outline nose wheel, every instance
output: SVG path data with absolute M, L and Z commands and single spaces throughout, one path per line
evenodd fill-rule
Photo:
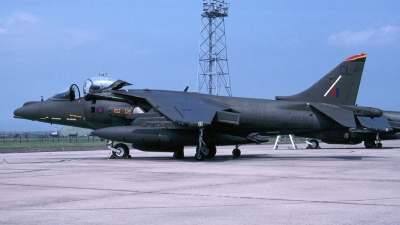
M 107 141 L 107 146 L 112 152 L 111 158 L 131 158 L 130 154 L 129 153 L 129 147 L 126 145 L 122 143 L 119 143 L 114 146 L 113 147 L 113 142 L 110 140 Z
M 319 147 L 319 142 L 317 140 L 313 139 L 309 140 L 306 140 L 307 145 L 308 144 L 306 149 L 318 149 Z

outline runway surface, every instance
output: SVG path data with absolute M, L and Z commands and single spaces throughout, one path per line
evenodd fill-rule
M 172 157 L 172 153 L 149 153 L 137 151 L 131 151 L 132 159 L 108 159 L 110 152 L 106 150 L 93 151 L 49 152 L 0 154 L 0 210 L 0 224 L 267 224 L 397 224 L 400 220 L 400 141 L 383 141 L 383 149 L 366 149 L 361 145 L 335 145 L 321 144 L 322 149 L 306 151 L 304 143 L 298 143 L 299 150 L 289 150 L 290 144 L 280 144 L 280 150 L 272 150 L 273 144 L 241 146 L 242 156 L 234 159 L 231 154 L 233 146 L 219 147 L 215 159 L 198 162 L 194 159 L 195 148 L 185 148 L 186 159 L 177 160 Z

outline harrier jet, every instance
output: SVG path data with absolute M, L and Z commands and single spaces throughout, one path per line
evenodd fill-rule
M 275 100 L 219 96 L 187 92 L 187 88 L 183 91 L 154 90 L 150 89 L 125 89 L 131 84 L 125 81 L 112 79 L 107 77 L 96 77 L 85 81 L 82 96 L 76 84 L 71 85 L 67 92 L 57 94 L 47 100 L 28 102 L 14 111 L 15 118 L 20 118 L 54 124 L 59 124 L 93 129 L 93 134 L 109 141 L 109 146 L 115 157 L 125 157 L 129 155 L 129 148 L 125 143 L 130 143 L 133 148 L 144 151 L 173 152 L 175 158 L 184 158 L 184 146 L 197 146 L 195 156 L 197 160 L 214 157 L 217 151 L 217 146 L 226 145 L 236 145 L 232 153 L 237 158 L 241 153 L 238 147 L 243 144 L 268 142 L 267 136 L 282 134 L 293 134 L 297 136 L 312 138 L 309 142 L 309 148 L 316 148 L 320 145 L 317 139 L 327 143 L 346 144 L 365 142 L 366 147 L 381 147 L 380 134 L 389 133 L 393 130 L 382 110 L 370 107 L 356 106 L 356 100 L 366 58 L 366 54 L 359 54 L 347 58 L 308 89 L 293 96 L 276 96 Z M 121 142 L 113 146 L 113 141 Z

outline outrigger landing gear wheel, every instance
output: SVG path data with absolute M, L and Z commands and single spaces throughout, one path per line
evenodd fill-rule
M 237 147 L 232 151 L 232 155 L 235 157 L 239 157 L 241 154 L 240 148 L 239 150 Z

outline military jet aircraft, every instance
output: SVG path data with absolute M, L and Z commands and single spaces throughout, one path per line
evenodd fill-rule
M 383 110 L 383 116 L 381 117 L 387 118 L 389 123 L 393 130 L 389 132 L 387 132 L 381 133 L 380 138 L 382 140 L 387 140 L 400 139 L 400 112 L 396 111 L 391 111 Z M 366 148 L 373 148 L 377 146 L 372 142 L 364 141 L 364 144 Z
M 297 136 L 312 138 L 308 143 L 310 148 L 318 148 L 319 144 L 317 138 L 327 143 L 345 144 L 366 142 L 366 147 L 381 147 L 380 134 L 393 132 L 392 127 L 380 109 L 355 105 L 364 66 L 367 54 L 359 54 L 347 58 L 308 89 L 298 94 L 290 96 L 276 96 L 276 100 L 229 97 L 187 92 L 187 88 L 183 91 L 174 91 L 143 89 L 125 89 L 131 84 L 125 81 L 112 79 L 107 77 L 96 77 L 85 81 L 82 97 L 77 84 L 71 85 L 68 91 L 54 96 L 44 101 L 26 102 L 23 106 L 14 111 L 15 118 L 20 118 L 55 124 L 59 124 L 93 129 L 93 134 L 102 138 L 110 140 L 108 144 L 115 157 L 126 157 L 129 153 L 129 148 L 125 143 L 132 143 L 133 148 L 144 151 L 174 152 L 174 158 L 184 158 L 184 146 L 197 146 L 195 156 L 197 160 L 215 157 L 217 145 L 236 145 L 232 153 L 236 158 L 242 153 L 237 146 L 250 143 L 260 143 L 268 141 L 267 136 L 282 134 L 293 134 Z M 114 146 L 113 141 L 123 142 Z

